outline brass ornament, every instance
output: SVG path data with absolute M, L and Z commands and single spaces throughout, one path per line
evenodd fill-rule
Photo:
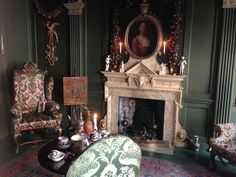
M 58 43 L 58 37 L 57 33 L 55 29 L 55 27 L 59 25 L 59 23 L 52 23 L 48 21 L 46 24 L 47 30 L 48 30 L 47 34 L 48 36 L 48 40 L 47 49 L 45 51 L 46 56 L 45 57 L 48 61 L 51 66 L 53 66 L 58 59 L 58 58 L 55 53 L 55 50 L 56 46 L 54 42 L 54 38 L 57 43 Z
M 46 26 L 47 30 L 48 42 L 46 46 L 45 55 L 45 59 L 47 59 L 50 65 L 53 66 L 58 59 L 58 56 L 56 56 L 56 50 L 55 52 L 56 46 L 55 42 L 58 43 L 58 35 L 56 31 L 55 27 L 59 25 L 59 23 L 50 21 L 48 20 L 54 19 L 58 16 L 60 15 L 63 10 L 63 8 L 62 4 L 59 4 L 56 8 L 49 12 L 43 9 L 44 8 L 40 5 L 39 0 L 34 0 L 34 3 L 38 13 L 39 14 L 47 20 L 45 25 L 45 23 L 44 22 L 44 26 Z

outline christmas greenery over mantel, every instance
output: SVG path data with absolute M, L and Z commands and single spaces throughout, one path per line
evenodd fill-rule
M 171 74 L 175 74 L 179 69 L 178 63 L 181 59 L 180 55 L 182 54 L 182 47 L 181 43 L 183 35 L 181 34 L 183 26 L 182 25 L 182 0 L 175 0 L 160 1 L 162 0 L 152 1 L 151 0 L 147 2 L 150 4 L 150 8 L 147 14 L 148 15 L 158 18 L 161 22 L 163 27 L 163 37 L 166 42 L 166 50 L 165 55 L 160 56 L 160 52 L 157 51 L 157 57 L 156 55 L 157 60 L 163 58 L 164 63 L 166 64 Z M 123 44 L 122 53 L 120 53 L 119 43 L 121 42 L 124 43 L 125 38 L 125 34 L 128 24 L 136 17 L 140 15 L 139 8 L 140 1 L 120 0 L 113 0 L 113 4 L 111 20 L 112 24 L 110 43 L 110 54 L 112 59 L 111 64 L 111 71 L 119 71 L 121 63 L 121 59 L 124 58 L 123 55 L 129 55 Z

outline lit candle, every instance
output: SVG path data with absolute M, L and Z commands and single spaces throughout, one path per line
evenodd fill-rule
M 122 43 L 120 41 L 119 45 L 120 49 L 120 55 L 122 52 Z
M 97 126 L 97 114 L 95 112 L 93 116 L 94 120 L 93 119 L 94 123 L 94 129 L 97 130 L 98 129 Z
M 166 41 L 164 41 L 163 44 L 163 52 L 165 55 L 166 49 Z
M 1 35 L 1 43 L 0 41 L 1 49 L 1 54 L 4 54 L 4 46 L 3 39 L 3 35 Z

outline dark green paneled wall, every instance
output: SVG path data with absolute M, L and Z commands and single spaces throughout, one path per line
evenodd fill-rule
M 25 0 L 20 1 L 16 0 L 10 0 L 6 1 L 4 0 L 0 0 L 0 35 L 3 35 L 4 43 L 5 54 L 3 55 L 0 54 L 0 110 L 1 114 L 0 119 L 0 137 L 7 136 L 11 131 L 11 125 L 12 115 L 10 114 L 10 110 L 12 103 L 13 98 L 12 77 L 13 74 L 12 69 L 21 66 L 23 63 L 32 59 L 32 48 L 31 25 L 31 1 Z
M 66 116 L 70 113 L 70 107 L 63 106 L 63 92 L 62 77 L 71 75 L 70 60 L 70 19 L 64 11 L 55 21 L 61 23 L 56 28 L 58 33 L 59 39 L 56 50 L 59 58 L 55 65 L 51 67 L 44 57 L 44 51 L 46 47 L 47 38 L 46 29 L 42 24 L 43 20 L 36 12 L 31 0 L 12 0 L 6 1 L 0 0 L 0 33 L 3 33 L 5 42 L 6 54 L 0 57 L 0 110 L 2 114 L 0 121 L 0 137 L 9 133 L 8 127 L 10 126 L 11 115 L 9 111 L 12 100 L 12 69 L 19 66 L 24 62 L 32 59 L 38 63 L 40 68 L 48 70 L 55 78 L 55 98 L 62 106 L 64 118 L 63 126 L 67 126 Z M 183 32 L 184 39 L 183 44 L 183 54 L 186 58 L 188 63 L 186 70 L 187 77 L 184 82 L 184 107 L 181 111 L 180 118 L 180 122 L 189 134 L 196 134 L 205 137 L 209 137 L 211 133 L 211 129 L 214 116 L 214 105 L 215 99 L 214 90 L 217 78 L 217 74 L 215 69 L 218 65 L 218 60 L 214 43 L 217 43 L 216 37 L 218 33 L 216 23 L 220 20 L 216 18 L 219 1 L 211 0 L 206 1 L 202 0 L 188 0 L 184 1 L 185 13 L 184 20 L 185 24 Z M 82 44 L 79 48 L 81 52 L 80 65 L 81 75 L 88 75 L 89 91 L 89 106 L 91 110 L 99 113 L 101 118 L 105 112 L 105 105 L 103 91 L 103 87 L 104 81 L 100 71 L 104 69 L 104 59 L 108 53 L 109 45 L 109 33 L 111 26 L 110 21 L 111 1 L 107 0 L 93 1 L 95 0 L 85 0 L 86 6 L 81 17 L 82 22 L 80 28 Z M 236 115 L 235 110 L 232 110 L 232 115 Z
M 107 54 L 108 44 L 107 37 L 108 39 L 108 32 L 109 12 L 109 1 L 107 0 L 98 1 L 88 0 L 87 3 L 87 40 L 88 38 L 87 45 L 87 69 L 89 88 L 89 104 L 91 111 L 95 111 L 99 113 L 99 117 L 104 117 L 103 81 L 102 76 L 100 72 L 103 68 L 105 56 Z
M 215 23 L 216 23 L 215 14 L 215 10 L 216 4 L 215 0 L 203 1 L 205 0 L 187 0 L 186 3 L 186 17 L 184 35 L 184 54 L 188 61 L 187 77 L 184 84 L 184 108 L 181 115 L 181 121 L 189 134 L 196 134 L 202 136 L 208 136 L 210 129 L 209 125 L 213 116 L 212 111 L 214 99 L 212 93 L 211 86 L 214 75 L 211 74 L 214 65 L 213 65 L 215 58 L 212 57 L 213 51 Z
M 69 107 L 65 107 L 63 104 L 63 77 L 68 76 L 70 76 L 70 72 L 69 45 L 69 23 L 67 14 L 63 11 L 59 16 L 52 20 L 52 22 L 60 23 L 59 24 L 59 25 L 55 27 L 58 37 L 58 43 L 55 42 L 56 48 L 56 56 L 58 56 L 58 60 L 55 62 L 54 66 L 50 66 L 49 63 L 45 57 L 45 52 L 48 38 L 47 37 L 47 29 L 45 25 L 47 19 L 44 18 L 38 14 L 35 7 L 33 6 L 34 11 L 33 18 L 35 20 L 33 25 L 34 27 L 33 31 L 35 31 L 36 51 L 36 55 L 35 59 L 37 63 L 40 68 L 46 70 L 51 74 L 53 75 L 55 81 L 53 99 L 59 103 L 64 116 L 63 123 L 63 127 L 67 126 L 67 121 L 66 117 L 68 113 L 69 109 Z
M 64 117 L 64 124 L 67 124 L 67 115 L 70 115 L 70 106 L 63 106 L 63 86 L 62 79 L 66 76 L 72 76 L 76 73 L 81 76 L 88 76 L 88 105 L 92 112 L 96 111 L 100 117 L 104 115 L 103 86 L 103 79 L 100 72 L 103 68 L 104 55 L 107 54 L 108 42 L 108 36 L 109 6 L 109 1 L 105 0 L 95 1 L 89 0 L 84 2 L 87 4 L 83 10 L 83 15 L 78 17 L 73 16 L 69 17 L 65 11 L 60 16 L 55 19 L 55 21 L 61 24 L 56 28 L 58 33 L 59 39 L 57 50 L 57 54 L 59 58 L 54 67 L 50 67 L 44 56 L 44 52 L 46 45 L 46 28 L 42 25 L 43 19 L 36 13 L 36 21 L 38 60 L 39 65 L 46 69 L 56 77 L 56 98 L 61 104 Z M 77 36 L 80 41 L 76 44 L 78 45 L 76 51 L 77 55 L 72 57 L 77 57 L 77 61 L 71 60 L 70 49 L 70 32 L 76 33 L 71 36 Z M 78 71 L 74 72 L 75 67 Z M 69 29 L 71 28 L 79 28 L 77 29 Z M 75 25 L 70 25 L 71 22 Z

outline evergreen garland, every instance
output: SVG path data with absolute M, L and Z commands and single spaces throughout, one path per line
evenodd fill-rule
M 54 9 L 50 12 L 47 11 L 43 9 L 44 8 L 40 5 L 39 0 L 34 0 L 34 3 L 37 10 L 40 15 L 47 19 L 51 19 L 55 18 L 60 15 L 63 9 L 63 6 L 60 4 Z
M 111 66 L 111 70 L 114 71 L 119 71 L 120 62 L 119 59 L 119 44 L 120 40 L 121 40 L 119 35 L 120 31 L 119 23 L 118 21 L 120 12 L 119 7 L 114 7 L 113 6 L 114 10 L 112 18 L 112 36 L 113 36 L 111 46 L 111 59 L 112 57 Z
M 172 74 L 176 73 L 178 69 L 178 65 L 180 44 L 179 45 L 180 37 L 180 33 L 182 32 L 181 27 L 182 16 L 181 13 L 181 4 L 182 6 L 181 0 L 176 0 L 175 3 L 175 10 L 172 21 L 172 24 L 170 28 L 171 29 L 170 36 L 168 40 L 167 57 L 168 55 L 168 67 L 170 71 L 171 75 Z

